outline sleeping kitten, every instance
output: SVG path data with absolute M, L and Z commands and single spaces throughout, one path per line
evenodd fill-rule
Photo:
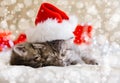
M 22 65 L 34 67 L 34 68 L 48 66 L 63 66 L 74 65 L 78 63 L 95 64 L 97 64 L 94 59 L 91 59 L 87 57 L 83 56 L 81 56 L 80 52 L 79 52 L 72 47 L 74 47 L 73 44 L 70 43 L 71 40 L 53 40 L 55 41 L 47 42 L 31 43 L 27 42 L 20 44 L 16 45 L 13 49 L 12 51 L 12 55 L 10 60 L 10 64 L 13 65 Z

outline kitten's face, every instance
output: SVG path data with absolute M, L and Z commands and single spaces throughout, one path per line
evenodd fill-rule
M 52 43 L 27 43 L 29 42 L 25 43 L 19 44 L 14 47 L 12 51 L 11 61 L 10 59 L 11 66 L 12 65 L 24 65 L 33 67 L 37 68 L 35 67 L 41 67 L 49 65 L 50 67 L 50 65 L 55 66 L 63 66 L 63 62 L 62 61 L 59 57 L 60 42 L 58 41 L 56 41 Z

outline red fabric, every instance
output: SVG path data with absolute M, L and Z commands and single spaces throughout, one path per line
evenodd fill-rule
M 23 33 L 21 34 L 20 34 L 16 40 L 15 39 L 14 44 L 16 44 L 24 42 L 27 40 L 26 36 L 27 35 Z
M 0 37 L 7 36 L 8 36 L 12 33 L 8 31 L 2 32 L 4 31 L 0 31 Z
M 89 44 L 91 42 L 89 40 L 85 40 L 86 37 L 87 36 L 90 40 L 91 38 L 92 26 L 88 25 L 83 25 L 85 26 L 79 25 L 78 24 L 74 32 L 73 33 L 75 37 L 74 42 L 74 43 L 79 45 L 83 43 Z M 84 36 L 85 34 L 86 36 Z
M 21 43 L 26 41 L 26 35 L 22 33 L 22 34 L 19 35 L 17 39 L 13 41 L 14 40 L 11 40 L 9 36 L 13 33 L 9 32 L 3 31 L 5 32 L 0 32 L 0 51 L 2 51 L 7 48 L 11 48 L 13 46 L 11 44 L 15 45 L 16 44 Z
M 8 47 L 9 49 L 11 47 L 9 37 L 11 34 L 11 32 L 7 31 L 2 32 L 4 31 L 0 32 L 0 51 L 4 50 L 3 49 Z
M 41 22 L 43 22 L 49 18 L 56 19 L 58 20 L 58 23 L 61 23 L 63 19 L 66 20 L 70 19 L 69 18 L 65 13 L 56 7 L 49 3 L 43 3 L 40 8 L 37 15 L 35 22 L 35 26 L 36 25 Z

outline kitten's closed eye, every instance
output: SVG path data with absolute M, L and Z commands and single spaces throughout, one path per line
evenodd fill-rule
M 38 54 L 34 56 L 33 60 L 36 61 L 40 61 L 41 59 L 41 55 Z

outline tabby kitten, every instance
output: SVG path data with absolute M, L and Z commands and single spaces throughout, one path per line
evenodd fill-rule
M 31 43 L 27 42 L 20 44 L 16 45 L 13 49 L 12 51 L 12 55 L 10 60 L 10 64 L 13 65 L 22 65 L 34 67 L 34 68 L 48 66 L 64 66 L 73 65 L 79 63 L 94 64 L 98 64 L 95 61 L 95 60 L 80 55 L 80 52 L 78 52 L 73 48 L 73 44 L 70 43 L 70 40 L 67 41 L 63 40 L 53 40 L 55 41 L 45 42 L 41 42 L 37 43 L 39 42 Z

